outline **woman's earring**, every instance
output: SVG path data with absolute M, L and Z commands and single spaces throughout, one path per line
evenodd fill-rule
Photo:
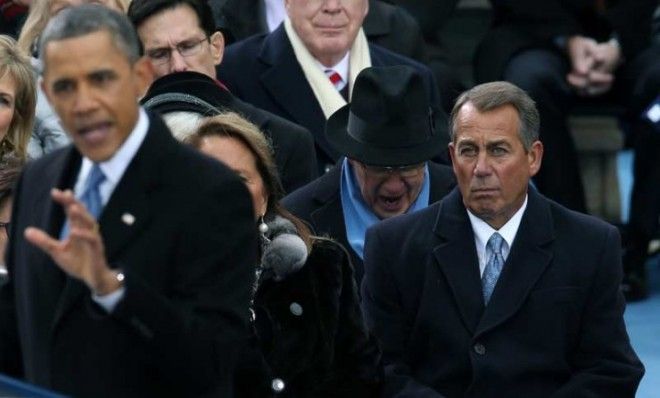
M 266 225 L 263 214 L 260 218 L 260 222 L 258 226 L 258 229 L 261 235 L 262 239 L 266 242 L 270 242 L 270 238 L 269 240 L 266 235 L 269 230 L 269 228 L 267 224 Z

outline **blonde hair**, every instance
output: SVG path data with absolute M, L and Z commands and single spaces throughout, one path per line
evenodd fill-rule
M 54 0 L 32 0 L 28 14 L 20 33 L 18 40 L 18 47 L 26 54 L 33 55 L 38 38 L 46 26 L 51 17 L 50 12 L 50 8 Z M 122 13 L 126 14 L 131 0 L 113 0 L 121 11 Z
M 23 54 L 18 50 L 16 41 L 8 36 L 0 35 L 0 78 L 9 75 L 14 81 L 16 86 L 14 114 L 5 139 L 9 142 L 18 156 L 23 160 L 27 155 L 27 147 L 32 131 L 35 113 L 36 103 L 36 85 L 32 67 L 29 58 Z
M 116 3 L 123 13 L 126 14 L 130 5 L 131 1 L 132 0 L 115 0 Z
M 18 40 L 18 46 L 23 53 L 27 55 L 33 55 L 33 46 L 35 46 L 37 39 L 47 24 L 50 18 L 50 6 L 53 0 L 39 0 L 31 2 L 28 15 L 22 28 Z
M 250 151 L 255 159 L 258 171 L 268 195 L 268 203 L 266 218 L 272 218 L 277 215 L 287 219 L 293 223 L 298 233 L 310 252 L 312 245 L 312 239 L 310 230 L 303 222 L 285 209 L 280 203 L 283 192 L 273 154 L 272 146 L 264 134 L 252 123 L 234 112 L 225 112 L 206 119 L 195 133 L 185 138 L 183 142 L 191 145 L 200 150 L 203 139 L 210 136 L 228 137 L 239 141 Z

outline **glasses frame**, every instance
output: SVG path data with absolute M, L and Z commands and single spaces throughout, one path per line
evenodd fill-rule
M 397 166 L 379 166 L 367 165 L 359 162 L 365 173 L 377 178 L 388 178 L 391 174 L 396 174 L 400 177 L 405 179 L 418 177 L 424 172 L 427 161 L 411 165 Z
M 204 41 L 208 41 L 210 43 L 210 36 L 206 36 L 198 41 L 192 41 L 193 39 L 188 40 L 184 40 L 178 43 L 174 46 L 161 47 L 144 52 L 151 61 L 153 65 L 158 66 L 164 65 L 172 61 L 172 52 L 177 51 L 182 57 L 187 58 L 192 56 L 196 54 L 199 50 L 200 46 Z M 155 51 L 166 50 L 164 49 L 170 50 L 167 52 L 167 56 L 162 59 L 156 59 L 150 54 Z M 182 48 L 182 44 L 187 44 L 192 45 L 188 48 Z

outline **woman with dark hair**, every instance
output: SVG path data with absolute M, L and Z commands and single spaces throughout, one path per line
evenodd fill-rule
M 275 393 L 287 397 L 368 397 L 377 395 L 381 378 L 380 355 L 375 343 L 370 340 L 360 310 L 356 286 L 348 254 L 338 243 L 328 239 L 312 236 L 304 224 L 285 210 L 279 203 L 282 191 L 269 144 L 257 127 L 234 113 L 226 113 L 206 120 L 195 133 L 185 139 L 187 143 L 225 163 L 243 178 L 252 195 L 255 212 L 256 227 L 262 236 L 252 312 L 255 337 L 254 346 L 244 354 L 241 368 L 237 373 L 237 396 L 263 397 Z

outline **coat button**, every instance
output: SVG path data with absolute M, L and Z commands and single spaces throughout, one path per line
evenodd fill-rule
M 303 309 L 301 305 L 296 302 L 294 302 L 290 304 L 289 308 L 291 313 L 296 316 L 301 316 L 303 313 Z
M 474 345 L 473 348 L 476 353 L 480 355 L 484 355 L 486 353 L 486 349 L 484 345 L 480 343 L 478 343 Z
M 324 172 L 327 173 L 332 169 L 333 165 L 329 164 L 326 164 L 324 168 Z
M 272 380 L 271 387 L 274 392 L 278 393 L 282 392 L 285 388 L 285 384 L 283 380 L 279 378 L 276 378 Z

